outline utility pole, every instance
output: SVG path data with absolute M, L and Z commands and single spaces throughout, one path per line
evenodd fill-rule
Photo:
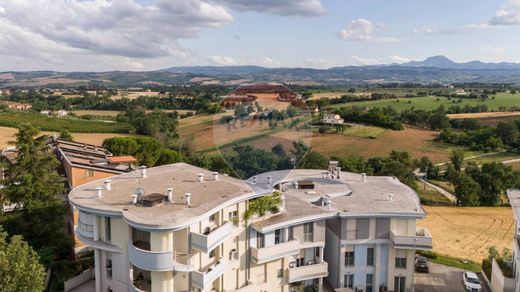
M 425 169 L 424 182 L 423 180 L 424 184 L 424 191 L 426 191 L 426 185 L 428 170 L 428 166 L 426 166 Z

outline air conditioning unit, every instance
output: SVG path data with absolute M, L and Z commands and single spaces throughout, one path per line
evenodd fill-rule
M 290 262 L 289 264 L 289 268 L 294 268 L 296 266 L 296 262 L 292 261 L 294 262 Z
M 236 249 L 231 249 L 233 250 L 230 250 L 229 258 L 230 260 L 237 259 L 238 259 L 238 254 Z

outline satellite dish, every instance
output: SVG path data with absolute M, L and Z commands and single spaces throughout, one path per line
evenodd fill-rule
M 143 196 L 145 194 L 145 190 L 141 187 L 139 187 L 135 190 L 134 194 L 138 196 L 139 197 Z

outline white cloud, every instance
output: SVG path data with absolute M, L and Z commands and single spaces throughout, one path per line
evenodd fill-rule
M 491 25 L 520 25 L 520 0 L 510 0 L 499 9 L 489 23 Z
M 392 56 L 389 56 L 389 61 L 390 59 L 391 63 L 395 63 L 399 64 L 406 63 L 411 61 L 411 59 L 404 57 L 396 55 Z
M 355 64 L 358 65 L 364 66 L 367 65 L 375 65 L 382 64 L 384 63 L 382 58 L 365 58 L 357 56 L 353 56 L 351 57 Z
M 262 66 L 271 67 L 276 67 L 281 65 L 281 62 L 280 62 L 269 57 L 264 57 L 259 60 L 252 60 L 250 64 L 254 64 Z
M 332 60 L 323 58 L 312 58 L 308 59 L 305 59 L 304 61 L 304 65 L 307 66 L 314 68 L 328 68 L 333 66 L 334 64 L 334 62 Z
M 351 41 L 365 41 L 372 40 L 373 34 L 377 31 L 381 29 L 381 25 L 373 23 L 369 20 L 362 18 L 354 20 L 343 29 L 338 32 L 340 38 Z
M 236 65 L 237 63 L 237 61 L 230 57 L 224 56 L 209 56 L 207 59 L 208 62 L 214 65 L 224 65 L 222 66 Z
M 320 0 L 216 0 L 223 5 L 239 11 L 252 11 L 261 12 L 278 15 L 288 15 L 311 16 L 323 15 L 325 12 Z
M 430 24 L 417 28 L 416 28 L 412 31 L 415 33 L 426 34 L 430 34 L 438 32 L 439 29 L 438 28 L 436 24 Z

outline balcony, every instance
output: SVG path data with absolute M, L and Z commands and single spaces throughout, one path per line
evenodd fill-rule
M 417 228 L 415 236 L 407 236 L 397 235 L 391 230 L 390 238 L 393 243 L 395 248 L 403 249 L 426 250 L 432 250 L 432 239 L 431 235 L 428 230 L 429 229 L 423 228 Z
M 192 285 L 200 289 L 204 290 L 207 286 L 212 284 L 214 280 L 218 278 L 224 273 L 226 265 L 223 262 L 219 261 L 201 271 L 195 271 L 191 273 L 191 279 Z
M 259 248 L 251 247 L 251 254 L 252 258 L 255 263 L 260 264 L 280 258 L 291 255 L 298 254 L 300 250 L 300 242 L 297 240 L 293 240 L 263 248 Z
M 316 278 L 327 277 L 328 275 L 328 266 L 327 262 L 322 262 L 322 263 L 306 265 L 298 267 L 290 268 L 288 270 L 288 278 L 289 283 L 292 283 Z
M 172 251 L 156 252 L 143 249 L 137 247 L 133 244 L 131 242 L 128 246 L 128 254 L 129 260 L 132 264 L 141 269 L 148 271 L 168 271 L 173 270 L 174 264 L 174 256 Z
M 213 249 L 220 244 L 230 236 L 233 230 L 233 224 L 230 222 L 225 222 L 224 224 L 204 234 L 196 233 L 191 231 L 191 247 L 200 251 L 207 253 Z
M 174 271 L 183 272 L 190 272 L 194 271 L 194 267 L 191 264 L 191 257 L 189 254 L 177 252 L 174 252 L 174 256 L 173 260 L 174 268 L 173 266 Z

